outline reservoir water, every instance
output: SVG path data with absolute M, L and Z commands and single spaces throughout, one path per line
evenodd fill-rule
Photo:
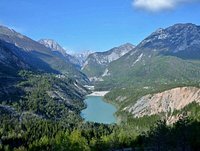
M 116 111 L 116 107 L 108 103 L 104 102 L 103 97 L 99 96 L 88 96 L 85 100 L 86 105 L 87 103 L 87 108 L 83 110 L 81 114 L 82 116 L 85 120 L 86 121 L 101 123 L 107 124 L 116 123 L 116 119 L 114 115 L 114 114 Z

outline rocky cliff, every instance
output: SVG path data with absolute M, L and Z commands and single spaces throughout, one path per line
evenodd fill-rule
M 200 103 L 200 89 L 195 87 L 178 87 L 180 88 L 176 88 L 159 93 L 146 95 L 139 99 L 136 103 L 124 108 L 124 110 L 129 112 L 129 113 L 133 114 L 134 117 L 142 117 L 146 115 L 153 115 L 161 113 L 171 113 L 176 110 L 180 110 L 182 109 L 189 104 L 193 102 L 195 102 Z

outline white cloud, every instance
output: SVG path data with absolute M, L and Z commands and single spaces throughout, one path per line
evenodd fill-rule
M 133 2 L 133 6 L 140 9 L 144 9 L 149 11 L 153 11 L 153 12 L 165 10 L 174 8 L 178 5 L 182 4 L 182 3 L 194 1 L 195 0 L 134 0 Z

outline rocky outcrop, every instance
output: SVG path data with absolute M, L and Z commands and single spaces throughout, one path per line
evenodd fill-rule
M 66 50 L 60 46 L 57 42 L 51 39 L 42 39 L 38 41 L 38 42 L 42 44 L 46 47 L 51 49 L 53 51 L 57 51 L 61 53 L 62 55 L 66 55 Z
M 141 98 L 134 104 L 124 108 L 124 110 L 129 112 L 129 113 L 133 114 L 134 117 L 142 117 L 146 115 L 153 115 L 161 113 L 171 113 L 175 110 L 179 110 L 183 108 L 189 104 L 193 102 L 195 102 L 200 103 L 200 89 L 195 87 L 178 87 L 180 88 L 176 88 L 159 93 L 146 95 Z

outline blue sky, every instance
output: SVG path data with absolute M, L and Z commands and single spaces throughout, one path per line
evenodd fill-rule
M 176 23 L 185 23 L 189 22 L 200 25 L 200 4 L 198 0 L 191 2 L 193 0 L 0 0 L 0 24 L 10 27 L 30 37 L 35 40 L 39 40 L 41 38 L 50 38 L 55 40 L 68 50 L 73 51 L 91 50 L 96 51 L 104 51 L 127 42 L 137 44 L 147 36 L 158 28 L 163 27 L 161 28 L 167 27 Z

